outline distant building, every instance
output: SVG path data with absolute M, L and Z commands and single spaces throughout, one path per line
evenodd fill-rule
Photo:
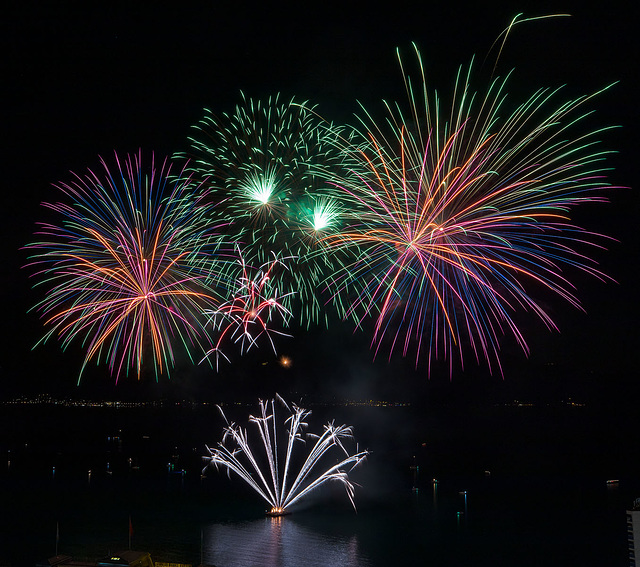
M 631 510 L 627 510 L 627 537 L 628 541 L 629 563 L 630 567 L 640 567 L 640 498 L 637 498 L 634 503 Z

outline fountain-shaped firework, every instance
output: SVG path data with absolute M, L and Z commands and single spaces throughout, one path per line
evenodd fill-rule
M 354 508 L 354 487 L 347 474 L 367 456 L 367 450 L 351 454 L 343 442 L 353 439 L 352 427 L 344 425 L 336 426 L 331 422 L 327 423 L 320 435 L 305 433 L 307 425 L 305 420 L 312 412 L 292 404 L 288 405 L 281 397 L 276 396 L 290 415 L 283 422 L 284 430 L 279 431 L 276 419 L 275 400 L 259 401 L 260 417 L 249 415 L 249 422 L 256 425 L 262 442 L 252 448 L 246 429 L 229 421 L 221 408 L 219 408 L 227 424 L 222 440 L 215 449 L 207 448 L 209 455 L 203 458 L 211 465 L 226 468 L 228 473 L 233 471 L 267 501 L 271 507 L 267 514 L 271 516 L 288 514 L 291 507 L 315 489 L 329 481 L 338 481 L 343 485 Z M 294 460 L 292 456 L 296 447 L 305 444 L 309 450 L 300 467 L 294 470 Z M 283 435 L 286 452 L 279 454 L 278 441 Z M 326 457 L 337 452 L 339 459 Z

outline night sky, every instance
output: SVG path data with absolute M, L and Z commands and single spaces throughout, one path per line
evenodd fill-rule
M 4 261 L 0 265 L 0 282 L 4 304 L 0 364 L 0 398 L 48 391 L 56 395 L 123 397 L 131 396 L 221 397 L 272 396 L 275 391 L 330 399 L 377 397 L 438 400 L 563 399 L 569 396 L 616 405 L 637 400 L 639 337 L 637 287 L 639 202 L 637 157 L 639 145 L 637 116 L 638 20 L 608 1 L 593 9 L 587 2 L 483 3 L 421 3 L 400 1 L 358 9 L 326 4 L 239 3 L 197 2 L 169 3 L 167 8 L 150 2 L 16 3 L 4 9 L 2 25 L 3 130 L 2 239 Z M 579 273 L 575 280 L 586 314 L 553 298 L 550 308 L 562 332 L 554 335 L 529 317 L 522 324 L 532 350 L 530 358 L 506 344 L 503 353 L 505 376 L 491 376 L 473 361 L 450 379 L 447 369 L 436 369 L 428 380 L 424 367 L 414 368 L 414 360 L 372 358 L 366 333 L 353 333 L 349 325 L 294 331 L 296 337 L 279 342 L 279 351 L 294 358 L 291 369 L 281 369 L 268 349 L 221 367 L 220 372 L 179 362 L 170 379 L 145 376 L 141 384 L 125 376 L 116 387 L 106 367 L 90 367 L 80 387 L 75 385 L 83 356 L 78 346 L 65 352 L 54 342 L 30 351 L 44 330 L 36 314 L 26 312 L 42 297 L 32 288 L 24 250 L 44 212 L 40 202 L 58 197 L 52 183 L 70 179 L 69 171 L 82 172 L 98 163 L 98 157 L 137 151 L 167 155 L 186 148 L 190 127 L 201 118 L 204 106 L 218 113 L 232 111 L 242 91 L 254 99 L 274 95 L 312 101 L 325 118 L 338 122 L 350 122 L 360 100 L 368 109 L 382 114 L 382 99 L 405 101 L 395 47 L 408 56 L 415 41 L 422 53 L 431 87 L 441 91 L 452 87 L 457 68 L 475 55 L 481 65 L 494 40 L 519 11 L 529 16 L 568 11 L 573 17 L 528 23 L 514 30 L 499 61 L 498 74 L 516 68 L 509 91 L 517 99 L 540 87 L 567 85 L 566 96 L 590 93 L 616 80 L 621 82 L 596 99 L 594 124 L 623 126 L 605 137 L 605 146 L 620 152 L 610 158 L 612 184 L 631 188 L 609 191 L 610 204 L 584 207 L 576 216 L 580 223 L 618 239 L 597 256 L 603 269 L 618 283 L 604 283 Z M 495 50 L 484 65 L 494 65 Z

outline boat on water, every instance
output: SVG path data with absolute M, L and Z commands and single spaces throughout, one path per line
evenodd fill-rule
M 271 509 L 266 511 L 265 514 L 269 517 L 279 517 L 289 515 L 292 513 L 285 508 L 273 507 Z

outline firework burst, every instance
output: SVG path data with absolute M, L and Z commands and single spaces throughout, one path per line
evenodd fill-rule
M 217 307 L 219 300 L 211 277 L 221 259 L 216 227 L 211 225 L 186 176 L 176 184 L 169 181 L 171 167 L 166 159 L 158 169 L 153 157 L 150 166 L 143 164 L 141 152 L 122 160 L 115 154 L 115 168 L 101 160 L 102 170 L 98 172 L 89 171 L 83 176 L 75 174 L 71 182 L 56 185 L 69 202 L 44 203 L 62 219 L 59 224 L 41 223 L 37 233 L 38 241 L 26 247 L 34 252 L 29 265 L 37 268 L 38 286 L 46 288 L 46 297 L 36 306 L 49 330 L 40 343 L 56 335 L 65 347 L 75 340 L 81 341 L 87 350 L 80 376 L 91 359 L 106 361 L 117 379 L 124 369 L 135 368 L 139 379 L 148 350 L 157 376 L 175 364 L 174 343 L 180 343 L 191 357 L 189 349 L 196 347 L 205 353 L 211 343 L 203 324 L 202 310 Z
M 376 319 L 372 344 L 377 353 L 387 336 L 390 352 L 401 350 L 404 356 L 413 349 L 417 360 L 426 351 L 430 369 L 434 358 L 445 358 L 451 367 L 454 357 L 463 363 L 463 352 L 469 347 L 477 360 L 500 367 L 499 352 L 502 336 L 510 333 L 526 353 L 528 343 L 512 317 L 517 310 L 533 312 L 550 329 L 557 328 L 535 293 L 544 288 L 580 308 L 566 269 L 577 269 L 602 279 L 606 278 L 583 250 L 585 246 L 598 246 L 599 237 L 571 223 L 570 211 L 581 203 L 606 201 L 598 192 L 607 188 L 605 160 L 608 152 L 600 148 L 597 137 L 606 129 L 590 130 L 585 122 L 591 112 L 584 110 L 595 94 L 559 103 L 560 89 L 540 89 L 521 104 L 513 107 L 506 94 L 508 78 L 494 79 L 483 97 L 473 92 L 470 85 L 472 65 L 459 71 L 449 112 L 437 94 L 429 95 L 420 53 L 415 49 L 420 72 L 417 83 L 401 67 L 410 104 L 407 111 L 398 104 L 386 103 L 387 121 L 378 123 L 365 109 L 360 119 L 360 145 L 342 147 L 358 165 L 350 179 L 333 178 L 343 197 L 342 208 L 352 213 L 339 232 L 326 237 L 325 244 L 354 258 L 333 276 L 337 294 L 356 291 L 357 296 L 342 302 L 344 314 L 358 321 L 370 314 Z
M 322 238 L 336 229 L 342 212 L 336 201 L 333 188 L 316 175 L 314 165 L 322 164 L 325 171 L 341 168 L 343 154 L 334 142 L 340 136 L 346 136 L 345 131 L 321 120 L 312 109 L 292 101 L 282 103 L 277 95 L 264 101 L 250 99 L 243 95 L 242 103 L 237 106 L 234 113 L 217 116 L 207 110 L 190 140 L 188 173 L 202 182 L 216 205 L 212 210 L 212 217 L 228 224 L 231 241 L 239 243 L 248 262 L 256 267 L 269 262 L 273 255 L 290 258 L 291 269 L 282 284 L 285 293 L 295 291 L 287 296 L 286 307 L 292 309 L 291 301 L 296 297 L 300 318 L 308 323 L 322 319 L 324 299 L 319 282 L 335 270 L 335 261 L 327 256 Z
M 213 310 L 207 308 L 204 312 L 217 337 L 215 346 L 206 353 L 206 358 L 215 355 L 217 364 L 220 355 L 228 359 L 224 354 L 223 347 L 226 342 L 239 343 L 241 355 L 258 344 L 261 337 L 266 336 L 275 355 L 276 349 L 272 335 L 290 336 L 272 326 L 273 321 L 277 318 L 281 326 L 286 326 L 291 315 L 282 302 L 288 298 L 280 294 L 275 284 L 279 269 L 286 269 L 286 259 L 280 260 L 275 258 L 257 269 L 247 265 L 239 249 L 237 263 L 240 268 L 240 274 L 234 283 L 232 298 Z
M 255 425 L 260 438 L 255 448 L 251 445 L 247 429 L 228 421 L 221 408 L 220 410 L 227 424 L 224 429 L 223 438 L 214 449 L 207 447 L 210 456 L 204 457 L 209 466 L 222 467 L 229 473 L 234 472 L 271 506 L 269 515 L 281 515 L 286 513 L 298 502 L 314 490 L 329 482 L 339 482 L 344 488 L 354 508 L 354 487 L 347 474 L 367 456 L 367 451 L 349 452 L 345 443 L 352 440 L 352 428 L 345 425 L 335 426 L 332 422 L 325 425 L 320 435 L 305 433 L 307 426 L 306 419 L 312 413 L 291 403 L 291 408 L 278 396 L 289 416 L 283 422 L 284 431 L 276 422 L 275 400 L 259 402 L 260 415 L 249 417 L 249 423 Z M 295 457 L 296 448 L 306 444 L 307 452 L 299 467 L 294 467 L 298 461 Z M 285 447 L 283 454 L 279 454 L 279 447 Z

